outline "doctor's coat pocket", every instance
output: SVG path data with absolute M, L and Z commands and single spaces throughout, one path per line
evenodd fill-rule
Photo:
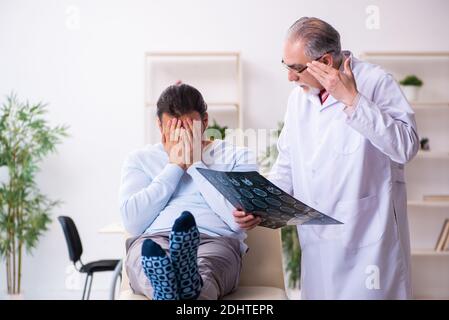
M 328 214 L 332 217 L 342 222 L 342 225 L 336 225 L 314 226 L 312 227 L 318 238 L 322 240 L 329 240 L 341 243 L 343 246 L 351 248 L 361 248 L 378 242 L 383 235 L 383 231 L 380 225 L 378 209 L 378 200 L 377 196 L 371 196 L 360 199 L 348 201 L 342 201 L 338 202 L 333 213 Z
M 352 128 L 342 119 L 333 120 L 329 132 L 330 136 L 329 138 L 330 142 L 330 146 L 334 152 L 340 155 L 349 155 L 354 153 L 360 148 L 362 141 L 362 135 Z

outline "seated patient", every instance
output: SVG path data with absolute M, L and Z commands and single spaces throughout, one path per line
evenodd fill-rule
M 188 299 L 218 299 L 235 290 L 238 284 L 241 267 L 241 259 L 247 248 L 243 241 L 246 237 L 245 233 L 234 221 L 232 213 L 234 207 L 195 169 L 206 168 L 223 171 L 257 171 L 255 156 L 246 148 L 237 147 L 223 140 L 203 141 L 203 134 L 208 124 L 207 106 L 198 90 L 186 84 L 169 86 L 161 95 L 157 103 L 158 124 L 162 135 L 162 142 L 147 146 L 130 154 L 125 161 L 122 171 L 120 194 L 120 208 L 124 225 L 128 232 L 135 236 L 127 241 L 127 251 L 126 268 L 131 287 L 135 293 L 159 300 Z

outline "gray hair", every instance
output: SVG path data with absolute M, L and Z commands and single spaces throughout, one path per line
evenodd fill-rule
M 305 54 L 312 59 L 317 59 L 322 55 L 331 51 L 334 58 L 335 57 L 340 57 L 341 53 L 341 49 L 340 36 L 337 30 L 332 27 L 331 25 L 324 21 L 313 17 L 302 17 L 293 24 L 289 29 L 287 35 L 287 40 L 294 41 L 304 40 Z

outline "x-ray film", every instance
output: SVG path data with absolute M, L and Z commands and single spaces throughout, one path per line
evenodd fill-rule
M 255 171 L 247 172 L 227 172 L 198 168 L 196 169 L 236 208 L 255 215 L 261 217 L 262 221 L 259 226 L 275 229 L 288 225 L 315 225 L 342 224 L 342 223 L 310 207 L 286 193 Z

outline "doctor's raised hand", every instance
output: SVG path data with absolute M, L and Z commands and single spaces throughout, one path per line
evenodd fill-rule
M 233 212 L 234 220 L 239 226 L 242 229 L 246 230 L 250 230 L 257 226 L 261 222 L 261 218 L 260 217 L 256 217 L 253 215 L 249 213 L 247 213 L 243 211 L 238 210 L 234 210 Z
M 337 100 L 349 107 L 352 107 L 357 96 L 358 92 L 354 76 L 350 66 L 350 58 L 345 58 L 343 71 L 338 70 L 330 66 L 318 61 L 312 61 L 311 63 L 307 63 L 308 71 L 312 76 L 316 78 L 329 94 L 333 96 Z

